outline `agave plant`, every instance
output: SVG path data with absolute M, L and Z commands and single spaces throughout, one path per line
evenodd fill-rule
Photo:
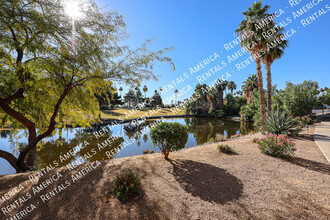
M 268 116 L 266 116 L 264 121 L 261 121 L 261 124 L 264 130 L 270 133 L 276 134 L 277 135 L 281 134 L 296 133 L 297 128 L 300 124 L 300 122 L 295 119 L 292 115 L 287 115 L 285 111 L 282 111 L 276 110 L 271 112 L 270 112 Z

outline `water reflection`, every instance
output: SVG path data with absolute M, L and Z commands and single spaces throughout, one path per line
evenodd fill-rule
M 58 130 L 57 134 L 45 140 L 39 147 L 36 160 L 36 166 L 40 169 L 50 165 L 56 160 L 59 166 L 63 166 L 77 162 L 90 162 L 137 155 L 142 155 L 144 150 L 154 150 L 156 153 L 161 151 L 157 148 L 153 148 L 152 142 L 147 128 L 156 120 L 149 120 L 141 123 L 136 126 L 132 124 L 128 124 L 113 126 L 110 132 L 102 137 L 96 138 L 92 132 L 98 131 L 101 127 L 85 128 L 73 128 Z M 218 137 L 229 137 L 236 134 L 248 134 L 253 128 L 251 124 L 242 123 L 234 121 L 210 118 L 177 118 L 164 120 L 170 122 L 178 122 L 188 126 L 189 137 L 186 148 L 207 143 L 210 139 Z M 13 152 L 13 143 L 20 145 L 27 140 L 21 137 L 15 139 L 10 131 L 2 131 L 0 134 L 0 144 L 9 152 Z M 13 169 L 8 166 L 7 162 L 1 159 L 0 162 L 0 174 L 14 173 Z M 108 158 L 107 152 L 112 151 L 117 153 Z M 103 144 L 110 139 L 113 141 L 102 148 Z M 69 151 L 73 156 L 67 157 Z M 116 134 L 120 134 L 120 136 L 115 138 Z M 64 156 L 67 159 L 63 160 Z M 87 141 L 89 144 L 85 144 Z

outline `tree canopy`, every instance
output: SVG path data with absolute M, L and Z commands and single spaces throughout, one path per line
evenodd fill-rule
M 0 113 L 3 125 L 10 120 L 13 128 L 18 128 L 23 126 L 28 129 L 28 145 L 21 149 L 17 162 L 12 155 L 8 157 L 8 152 L 0 151 L 0 156 L 8 160 L 18 170 L 27 170 L 24 162 L 29 151 L 35 148 L 36 144 L 45 137 L 52 134 L 59 122 L 68 123 L 72 125 L 89 125 L 98 113 L 98 104 L 94 94 L 105 92 L 114 82 L 123 81 L 128 84 L 138 84 L 144 79 L 158 79 L 152 71 L 156 61 L 170 63 L 174 69 L 171 59 L 163 54 L 172 48 L 166 48 L 155 52 L 148 49 L 151 41 L 147 41 L 139 48 L 133 50 L 121 43 L 127 38 L 125 22 L 120 14 L 114 11 L 102 11 L 93 0 L 79 4 L 79 8 L 84 16 L 74 22 L 65 12 L 63 1 L 40 0 L 0 0 Z

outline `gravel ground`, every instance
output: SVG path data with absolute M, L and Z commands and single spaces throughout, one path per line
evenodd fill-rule
M 169 219 L 330 219 L 329 189 L 330 177 L 330 167 L 312 138 L 315 127 L 311 126 L 308 132 L 303 132 L 297 137 L 293 139 L 296 143 L 298 149 L 294 158 L 283 160 L 261 154 L 256 144 L 251 141 L 255 137 L 261 137 L 260 133 L 229 141 L 228 144 L 235 147 L 236 154 L 230 156 L 216 151 L 216 144 L 207 145 L 186 149 L 179 152 L 170 154 L 170 161 L 164 160 L 162 154 L 145 155 L 118 159 L 111 161 L 104 161 L 97 165 L 83 164 L 70 171 L 65 167 L 50 171 L 44 176 L 39 178 L 32 185 L 28 177 L 31 173 L 0 176 L 0 195 L 4 195 L 20 184 L 25 187 L 11 195 L 8 201 L 1 203 L 0 219 L 6 219 L 33 204 L 36 208 L 30 212 L 26 211 L 22 219 Z M 123 203 L 110 195 L 110 183 L 122 168 L 130 168 L 136 173 L 142 176 L 143 195 L 132 201 Z M 28 199 L 5 215 L 3 211 L 8 211 L 8 205 L 21 198 Z M 85 176 L 73 183 L 72 175 L 85 168 Z M 50 178 L 58 172 L 62 176 L 49 185 Z M 41 186 L 42 183 L 47 186 L 39 192 L 33 192 L 32 187 Z M 55 187 L 59 190 L 60 185 L 64 190 L 57 193 L 49 194 Z M 49 197 L 48 201 L 41 200 Z

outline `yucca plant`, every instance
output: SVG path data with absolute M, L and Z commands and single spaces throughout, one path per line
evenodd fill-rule
M 271 112 L 270 112 L 268 116 L 266 116 L 264 121 L 261 121 L 262 128 L 267 132 L 278 135 L 281 134 L 295 133 L 295 132 L 300 124 L 300 122 L 295 119 L 292 115 L 287 115 L 285 111 L 282 111 L 276 110 Z

